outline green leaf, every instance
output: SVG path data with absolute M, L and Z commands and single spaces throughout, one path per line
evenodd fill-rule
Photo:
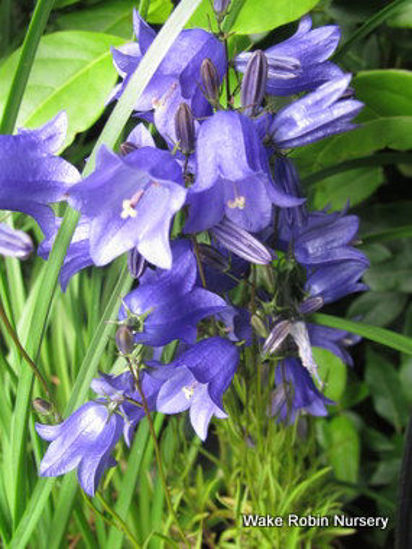
M 392 17 L 387 21 L 387 24 L 392 27 L 398 28 L 412 28 L 412 4 L 407 4 L 400 7 L 399 11 Z
M 230 31 L 246 34 L 265 32 L 298 19 L 312 9 L 320 0 L 276 0 L 276 3 L 272 0 L 244 0 L 243 4 L 234 22 L 230 27 Z M 188 26 L 192 28 L 196 26 L 209 29 L 209 21 L 214 22 L 215 18 L 210 0 L 203 0 L 201 5 L 192 17 Z
M 295 159 L 302 175 L 309 174 L 335 164 L 343 162 L 349 159 L 363 157 L 373 152 L 387 147 L 402 151 L 412 148 L 412 116 L 394 116 L 376 119 L 366 122 L 356 129 L 347 133 L 331 137 L 297 151 L 292 155 Z
M 364 120 L 381 117 L 402 116 L 412 116 L 412 72 L 406 70 L 386 69 L 360 72 L 353 81 L 353 85 L 355 89 L 357 98 L 365 103 L 365 107 L 361 113 L 360 120 Z
M 391 423 L 398 431 L 408 422 L 408 408 L 398 373 L 393 364 L 384 359 L 381 354 L 376 353 L 369 348 L 367 351 L 367 362 L 365 375 L 365 379 L 370 388 L 375 410 L 382 417 Z
M 314 321 L 319 324 L 348 331 L 359 335 L 370 340 L 410 355 L 412 355 L 412 338 L 397 333 L 386 329 L 375 326 L 373 326 L 360 322 L 351 321 L 341 318 L 326 314 L 317 313 L 313 315 Z
M 91 7 L 62 15 L 57 19 L 56 23 L 59 28 L 63 30 L 79 30 L 99 32 L 120 36 L 127 39 L 131 39 L 133 32 L 132 22 L 133 16 L 133 9 L 139 6 L 137 0 L 107 0 L 99 3 Z M 160 24 L 164 22 L 171 13 L 173 6 L 170 0 L 151 0 L 147 17 L 147 22 L 155 24 Z
M 341 210 L 347 205 L 348 201 L 351 207 L 355 206 L 370 196 L 384 181 L 384 176 L 383 169 L 379 167 L 368 167 L 351 170 L 328 177 L 317 183 L 310 190 L 314 193 L 312 202 L 315 209 L 322 209 L 327 206 L 332 210 Z
M 319 375 L 321 379 L 325 384 L 325 388 L 322 392 L 328 398 L 336 402 L 340 400 L 346 387 L 347 373 L 346 367 L 342 361 L 334 354 L 330 351 L 319 347 L 313 347 L 313 354 L 319 370 Z
M 369 285 L 371 289 L 378 291 L 395 291 L 408 293 L 412 292 L 412 246 L 404 245 L 396 256 L 369 268 L 364 277 L 365 282 Z
M 103 111 L 107 98 L 117 79 L 117 74 L 112 63 L 110 47 L 120 45 L 123 41 L 118 37 L 95 33 L 70 31 L 54 33 L 44 36 L 41 40 L 23 99 L 16 126 L 32 128 L 43 124 L 62 110 L 67 111 L 69 123 L 66 145 L 72 141 L 76 133 L 84 131 L 94 123 Z M 3 64 L 0 69 L 0 113 L 3 112 L 5 101 L 20 54 L 20 50 L 16 50 Z
M 358 478 L 360 458 L 360 438 L 357 430 L 352 420 L 347 416 L 341 415 L 326 423 L 325 434 L 327 446 L 328 461 L 332 466 L 337 479 L 347 482 L 356 483 Z
M 396 319 L 402 312 L 408 299 L 406 295 L 398 292 L 387 292 L 369 291 L 356 298 L 351 304 L 346 315 L 350 318 L 361 316 L 363 322 L 382 327 L 388 325 Z

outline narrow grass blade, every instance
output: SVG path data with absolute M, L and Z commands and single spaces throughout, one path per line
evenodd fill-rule
M 348 320 L 330 315 L 317 313 L 319 314 L 312 315 L 316 323 L 334 328 L 348 331 L 359 335 L 367 339 L 407 354 L 412 355 L 412 338 L 394 332 L 386 329 L 358 322 Z

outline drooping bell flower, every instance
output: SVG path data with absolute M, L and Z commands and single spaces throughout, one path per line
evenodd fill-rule
M 146 271 L 140 280 L 139 287 L 128 294 L 123 300 L 123 304 L 119 313 L 119 320 L 126 321 L 132 314 L 136 317 L 144 315 L 143 330 L 139 325 L 134 332 L 135 342 L 153 346 L 162 346 L 176 339 L 193 344 L 196 340 L 198 322 L 204 318 L 218 313 L 226 307 L 226 302 L 219 296 L 197 285 L 197 273 L 196 260 L 188 241 L 175 241 L 173 245 L 173 264 L 171 269 L 167 270 Z
M 38 223 L 46 237 L 53 233 L 55 226 L 55 217 L 50 205 L 55 202 L 65 200 L 66 193 L 72 185 L 79 181 L 80 175 L 76 168 L 55 154 L 61 149 L 66 135 L 67 125 L 67 118 L 65 113 L 60 113 L 53 119 L 41 127 L 34 130 L 21 129 L 16 135 L 0 135 L 0 209 L 22 212 L 33 217 Z
M 312 90 L 328 81 L 341 76 L 342 72 L 336 64 L 327 61 L 334 52 L 340 39 L 340 31 L 338 26 L 334 25 L 323 26 L 312 30 L 312 22 L 310 16 L 302 18 L 295 34 L 288 39 L 273 46 L 264 51 L 268 64 L 268 74 L 266 86 L 267 95 L 284 96 L 291 95 L 305 91 Z M 253 54 L 246 52 L 237 56 L 235 62 L 237 70 L 245 72 L 248 62 Z
M 275 376 L 276 388 L 272 396 L 270 415 L 279 417 L 279 419 L 288 423 L 293 423 L 299 413 L 304 412 L 311 415 L 318 416 L 327 416 L 327 410 L 326 405 L 335 403 L 323 395 L 317 388 L 307 370 L 294 358 L 287 358 L 279 363 L 275 372 Z
M 278 188 L 272 180 L 267 164 L 267 156 L 253 122 L 248 117 L 236 112 L 227 112 L 219 111 L 200 125 L 197 138 L 196 153 L 197 173 L 195 182 L 188 195 L 189 217 L 185 228 L 185 232 L 196 232 L 208 229 L 219 223 L 225 216 L 231 221 L 247 231 L 254 232 L 260 231 L 271 222 L 272 202 L 284 208 L 301 204 L 302 200 L 288 195 Z
M 23 260 L 28 258 L 34 250 L 33 243 L 29 235 L 23 231 L 15 229 L 5 223 L 0 223 L 0 253 L 1 255 L 14 257 Z
M 79 481 L 83 489 L 88 495 L 93 496 L 105 469 L 116 465 L 115 460 L 111 457 L 111 453 L 121 435 L 124 423 L 122 418 L 117 412 L 112 412 L 104 402 L 87 402 L 63 422 L 57 425 L 50 425 L 36 424 L 36 430 L 41 437 L 51 443 L 40 464 L 39 476 L 52 477 L 62 475 L 77 468 Z
M 148 364 L 154 368 L 150 371 L 150 375 L 163 381 L 157 397 L 157 411 L 168 414 L 175 414 L 190 409 L 190 419 L 193 427 L 197 434 L 202 440 L 206 439 L 209 424 L 213 415 L 219 418 L 227 417 L 222 401 L 223 395 L 232 381 L 239 358 L 239 353 L 237 347 L 229 341 L 219 337 L 213 337 L 201 341 L 180 355 L 176 360 L 165 366 L 154 362 Z
M 193 107 L 192 102 L 196 104 L 202 103 L 207 104 L 199 85 L 200 79 L 200 68 L 203 60 L 209 57 L 217 68 L 221 80 L 226 69 L 226 60 L 223 44 L 213 35 L 203 29 L 189 29 L 181 32 L 169 50 L 140 98 L 135 105 L 135 110 L 144 113 L 152 110 L 173 85 L 177 85 L 181 92 L 183 99 Z M 123 92 L 130 78 L 137 68 L 140 62 L 156 35 L 155 31 L 143 21 L 135 9 L 134 14 L 134 30 L 137 42 L 130 43 L 113 50 L 113 58 L 115 66 L 123 80 L 114 90 L 112 97 L 118 99 Z
M 69 191 L 69 203 L 90 220 L 90 255 L 94 263 L 99 266 L 107 264 L 123 253 L 135 248 L 148 261 L 162 268 L 170 268 L 172 259 L 169 241 L 169 229 L 173 216 L 184 204 L 186 192 L 183 186 L 181 169 L 169 152 L 150 147 L 139 148 L 122 157 L 115 154 L 102 145 L 98 153 L 95 171 L 83 181 Z
M 322 85 L 314 91 L 302 97 L 278 111 L 271 122 L 269 133 L 276 147 L 280 149 L 287 149 L 302 146 L 336 134 L 348 131 L 357 127 L 352 121 L 363 107 L 363 103 L 354 99 L 344 99 L 352 75 L 345 75 L 339 78 L 330 81 Z

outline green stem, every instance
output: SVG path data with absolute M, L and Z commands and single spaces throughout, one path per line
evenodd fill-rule
M 140 549 L 140 545 L 136 539 L 133 535 L 125 522 L 121 518 L 109 505 L 104 499 L 102 495 L 98 491 L 95 496 L 101 504 L 105 511 L 112 517 L 113 521 L 107 521 L 107 517 L 101 513 L 102 518 L 110 524 L 115 526 L 119 528 L 127 537 L 132 544 L 136 549 Z
M 333 59 L 335 61 L 342 58 L 354 44 L 366 36 L 396 12 L 402 5 L 406 5 L 410 3 L 410 0 L 396 0 L 388 5 L 366 21 L 338 50 Z
M 162 483 L 165 496 L 169 511 L 174 521 L 182 541 L 186 547 L 190 548 L 190 545 L 181 527 L 172 503 L 163 468 L 159 445 L 150 412 L 148 404 L 141 385 L 138 371 L 136 372 L 135 368 L 137 365 L 132 362 L 130 358 L 127 358 L 131 372 L 134 376 L 137 388 L 141 398 L 143 406 L 148 422 L 150 432 L 153 442 L 159 475 Z
M 13 133 L 14 128 L 26 86 L 31 70 L 39 42 L 47 23 L 49 16 L 54 4 L 55 0 L 38 0 L 26 35 L 23 44 L 19 61 L 6 102 L 0 129 L 0 134 L 9 134 Z

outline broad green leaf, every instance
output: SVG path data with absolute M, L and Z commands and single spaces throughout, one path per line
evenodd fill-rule
M 392 27 L 407 28 L 412 28 L 412 4 L 407 4 L 400 7 L 399 11 L 392 17 L 387 21 L 387 24 Z
M 132 21 L 133 9 L 138 7 L 139 2 L 135 0 L 110 0 L 100 2 L 93 6 L 70 13 L 64 14 L 59 17 L 56 22 L 58 27 L 63 30 L 81 30 L 107 33 L 113 35 L 117 35 L 127 39 L 131 39 L 133 32 Z M 170 0 L 151 0 L 147 17 L 148 23 L 158 24 L 163 23 L 167 18 L 172 10 L 173 6 Z
M 349 159 L 366 156 L 373 152 L 387 147 L 402 151 L 412 148 L 412 116 L 395 116 L 376 119 L 366 122 L 356 129 L 352 131 L 326 139 L 303 148 L 293 154 L 302 175 L 309 174 L 335 164 L 343 162 Z
M 336 478 L 345 482 L 356 483 L 358 476 L 360 457 L 360 438 L 357 430 L 352 420 L 347 416 L 342 415 L 334 418 L 326 424 L 326 433 L 325 431 L 327 446 L 328 460 L 333 468 Z
M 336 402 L 340 400 L 345 389 L 347 376 L 346 366 L 344 364 L 338 357 L 328 350 L 314 346 L 313 351 L 314 357 L 319 370 L 319 375 L 323 383 L 325 383 L 325 387 L 322 392 L 327 397 Z
M 229 30 L 243 34 L 249 34 L 269 31 L 287 23 L 297 20 L 311 10 L 320 0 L 258 0 L 245 0 L 233 24 L 231 26 Z M 197 26 L 208 29 L 210 21 L 214 22 L 215 18 L 211 6 L 212 2 L 209 0 L 203 0 L 202 4 L 191 19 L 189 26 L 193 28 Z
M 350 318 L 361 316 L 363 322 L 383 327 L 391 323 L 402 313 L 407 301 L 407 296 L 399 292 L 387 292 L 369 291 L 356 298 L 351 304 L 346 315 Z
M 368 349 L 367 354 L 367 362 L 365 375 L 365 379 L 370 388 L 375 410 L 381 416 L 388 421 L 399 431 L 408 421 L 408 407 L 398 373 L 393 364 L 389 362 L 380 354 Z
M 408 293 L 412 292 L 412 251 L 411 246 L 403 246 L 400 252 L 396 256 L 369 268 L 364 277 L 365 282 L 369 285 L 371 289 L 378 291 L 395 291 Z
M 312 202 L 315 209 L 322 209 L 327 206 L 332 210 L 342 210 L 348 203 L 352 207 L 360 203 L 371 195 L 384 181 L 384 176 L 383 169 L 379 167 L 366 167 L 347 171 L 330 176 L 315 184 L 311 189 L 313 196 Z
M 359 119 L 364 120 L 381 117 L 402 116 L 412 116 L 412 71 L 391 69 L 360 72 L 353 81 L 353 85 L 355 89 L 357 98 L 365 103 L 365 107 L 363 110 Z
M 42 38 L 23 99 L 17 122 L 17 127 L 36 127 L 44 123 L 63 110 L 67 111 L 69 124 L 66 146 L 74 139 L 75 134 L 86 130 L 94 123 L 103 111 L 107 98 L 117 79 L 117 74 L 112 63 L 110 47 L 120 45 L 123 41 L 118 37 L 97 33 L 74 31 L 51 33 Z M 19 57 L 19 49 L 0 67 L 0 114 L 3 110 L 5 100 Z

